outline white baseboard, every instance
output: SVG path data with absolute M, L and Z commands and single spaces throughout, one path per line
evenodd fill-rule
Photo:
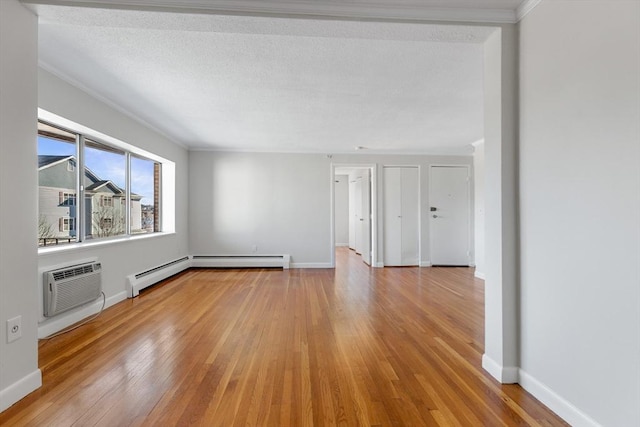
M 348 247 L 348 243 L 336 243 L 335 246 L 338 247 Z
M 550 409 L 572 426 L 577 427 L 600 427 L 602 426 L 586 414 L 556 393 L 551 389 L 541 382 L 521 369 L 519 371 L 519 382 L 521 386 L 544 404 Z
M 420 267 L 431 267 L 431 262 L 429 261 L 421 261 L 419 264 Z
M 482 359 L 482 367 L 498 381 L 503 384 L 513 384 L 518 383 L 519 379 L 518 375 L 519 371 L 517 367 L 505 367 L 499 364 L 485 354 L 483 354 Z
M 42 386 L 42 374 L 39 368 L 0 391 L 0 412 L 5 410 L 35 390 Z
M 267 254 L 233 254 L 231 255 L 191 255 L 191 267 L 216 268 L 243 268 L 266 267 L 281 267 L 286 270 L 290 268 L 290 254 L 284 254 L 273 255 Z
M 290 263 L 290 268 L 294 269 L 307 268 L 316 269 L 333 268 L 331 264 L 332 263 Z
M 98 300 L 69 312 L 41 322 L 38 327 L 38 339 L 44 338 L 78 322 L 86 318 L 99 312 L 102 305 L 102 298 L 99 298 Z M 106 298 L 105 305 L 105 309 L 122 301 L 127 299 L 127 291 L 123 291 L 110 297 Z
M 476 270 L 474 274 L 475 277 L 480 279 L 485 280 L 485 274 Z

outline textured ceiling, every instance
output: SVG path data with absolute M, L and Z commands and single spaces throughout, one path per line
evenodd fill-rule
M 353 152 L 355 146 L 362 146 L 374 152 L 413 153 L 461 153 L 469 151 L 469 144 L 483 137 L 482 43 L 494 29 L 478 27 L 239 16 L 49 6 L 37 6 L 40 17 L 40 59 L 42 66 L 108 101 L 181 143 L 195 149 L 338 153 Z

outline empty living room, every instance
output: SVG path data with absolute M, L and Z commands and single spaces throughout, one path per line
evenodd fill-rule
M 0 426 L 234 426 L 640 426 L 640 3 L 635 0 L 208 0 L 0 0 Z

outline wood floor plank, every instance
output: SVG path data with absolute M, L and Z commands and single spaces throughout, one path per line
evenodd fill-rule
M 43 374 L 43 387 L 0 414 L 1 426 L 339 426 L 567 426 L 563 421 L 517 385 L 500 385 L 481 368 L 484 336 L 484 287 L 469 268 L 369 268 L 349 249 L 338 248 L 336 269 L 302 269 L 285 271 L 268 269 L 222 270 L 192 269 L 146 290 L 138 297 L 108 308 L 98 319 L 69 333 L 39 343 L 39 364 Z

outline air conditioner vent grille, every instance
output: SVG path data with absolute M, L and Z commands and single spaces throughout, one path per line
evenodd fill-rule
M 100 269 L 100 263 L 96 263 L 92 264 L 85 265 L 69 268 L 64 270 L 56 271 L 52 273 L 55 281 L 63 280 L 69 278 L 91 273 Z

